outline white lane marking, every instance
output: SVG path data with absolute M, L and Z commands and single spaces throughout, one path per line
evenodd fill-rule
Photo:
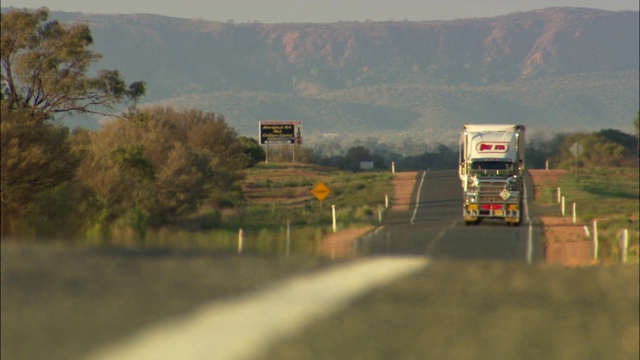
M 434 250 L 437 244 L 444 236 L 447 231 L 453 229 L 456 225 L 457 221 L 453 221 L 448 227 L 443 227 L 442 229 L 435 238 L 436 239 L 432 240 L 428 247 L 427 252 L 427 254 L 431 254 Z
M 116 359 L 120 360 L 181 359 L 197 360 L 202 359 L 248 359 L 259 355 L 271 344 L 287 336 L 291 336 L 317 319 L 330 314 L 347 305 L 348 301 L 368 290 L 419 270 L 427 265 L 427 259 L 415 257 L 388 257 L 357 261 L 330 269 L 319 274 L 295 277 L 267 290 L 236 299 L 206 305 L 186 316 L 159 324 L 130 338 L 122 343 L 101 351 L 88 358 L 94 360 Z
M 423 171 L 422 177 L 419 186 L 416 197 L 416 203 L 412 218 L 410 222 L 413 226 L 417 212 L 418 211 L 420 194 L 424 181 L 426 173 L 426 171 Z
M 532 263 L 533 251 L 532 233 L 533 231 L 532 224 L 533 223 L 529 222 L 528 236 L 527 249 L 527 263 L 530 264 Z
M 528 205 L 528 200 L 527 196 L 526 183 L 525 179 L 523 179 L 524 191 L 524 205 L 526 217 L 526 221 L 530 223 L 530 219 Z
M 533 251 L 533 232 L 532 223 L 529 215 L 528 202 L 526 184 L 527 186 L 525 179 L 523 179 L 524 187 L 524 209 L 526 217 L 526 220 L 528 224 L 528 228 L 527 251 L 527 263 L 530 264 L 532 263 Z

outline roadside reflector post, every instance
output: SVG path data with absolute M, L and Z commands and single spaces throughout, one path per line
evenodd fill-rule
M 379 205 L 378 208 L 378 214 L 379 224 L 382 224 L 382 206 Z
M 622 244 L 622 256 L 621 258 L 622 264 L 625 264 L 627 260 L 628 244 L 628 231 L 629 230 L 625 229 L 622 232 L 622 236 L 621 240 Z
M 559 186 L 557 189 L 557 202 L 560 203 L 561 201 L 561 189 Z
M 290 219 L 287 219 L 286 239 L 286 256 L 288 257 L 290 254 L 291 233 Z
M 594 259 L 597 260 L 598 258 L 598 241 L 597 224 L 597 220 L 594 220 L 593 223 L 593 239 L 594 255 Z
M 389 199 L 387 194 L 385 194 L 385 208 L 388 208 L 389 206 Z
M 549 161 L 547 161 L 549 160 L 545 161 L 545 170 L 549 170 Z
M 572 219 L 574 224 L 576 224 L 577 219 L 576 208 L 576 204 L 574 201 L 572 204 Z
M 336 233 L 337 231 L 336 214 L 335 205 L 332 205 L 332 224 L 333 232 Z
M 392 162 L 391 165 L 392 169 L 392 173 L 395 174 L 395 162 Z
M 561 198 L 561 213 L 564 218 L 565 215 L 565 198 L 563 195 Z
M 241 254 L 243 250 L 244 234 L 243 229 L 241 228 L 239 229 L 238 242 L 238 253 Z

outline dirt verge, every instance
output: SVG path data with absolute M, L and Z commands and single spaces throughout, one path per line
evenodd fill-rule
M 394 210 L 401 211 L 408 210 L 411 203 L 411 196 L 416 182 L 417 172 L 400 172 L 402 173 L 397 173 L 393 180 L 394 191 L 394 195 L 393 200 L 391 204 L 391 209 Z
M 546 242 L 545 247 L 545 256 L 546 262 L 570 266 L 581 266 L 592 265 L 596 263 L 593 259 L 593 246 L 588 234 L 584 228 L 584 224 L 574 223 L 569 217 L 545 216 L 540 216 L 541 221 Z M 557 169 L 555 170 L 529 170 L 537 200 L 540 198 L 541 190 L 545 187 L 557 188 L 562 177 L 567 171 Z
M 334 258 L 347 258 L 355 256 L 353 242 L 359 237 L 374 229 L 374 226 L 367 226 L 363 227 L 346 229 L 327 235 L 320 244 L 318 253 L 325 257 Z M 390 205 L 390 210 L 395 211 L 401 211 L 409 209 L 411 201 L 411 196 L 416 182 L 417 172 L 401 172 L 396 174 L 393 180 L 394 192 Z

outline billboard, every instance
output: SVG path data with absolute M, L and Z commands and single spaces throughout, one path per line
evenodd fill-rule
M 302 125 L 302 121 L 259 121 L 259 134 L 260 144 L 266 145 L 273 144 L 294 144 L 298 145 L 302 144 L 302 137 L 301 133 Z

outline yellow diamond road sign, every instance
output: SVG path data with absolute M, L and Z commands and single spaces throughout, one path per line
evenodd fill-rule
M 319 182 L 312 190 L 313 196 L 314 194 L 319 201 L 323 201 L 330 192 L 330 189 L 327 187 L 321 182 Z

